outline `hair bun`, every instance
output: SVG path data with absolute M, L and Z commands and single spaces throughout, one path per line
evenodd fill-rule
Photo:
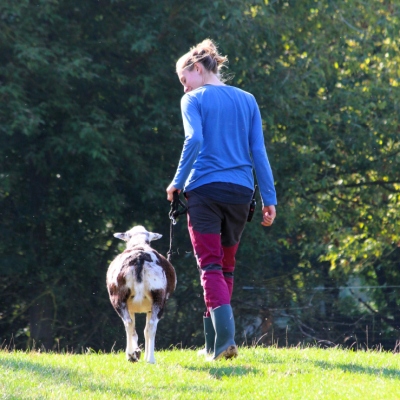
M 201 62 L 206 69 L 220 76 L 220 69 L 224 67 L 228 63 L 228 58 L 219 54 L 218 49 L 215 43 L 210 39 L 205 39 L 200 43 L 190 49 L 190 51 L 179 59 L 177 63 L 177 70 L 186 68 L 192 70 L 196 62 Z

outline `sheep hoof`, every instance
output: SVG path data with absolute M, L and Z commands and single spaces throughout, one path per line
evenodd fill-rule
M 130 362 L 138 362 L 140 358 L 141 354 L 141 350 L 140 349 L 136 349 L 132 354 L 127 354 L 127 360 Z

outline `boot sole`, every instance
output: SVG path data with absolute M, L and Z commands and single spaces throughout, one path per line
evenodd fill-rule
M 230 345 L 227 349 L 222 352 L 212 360 L 219 360 L 223 358 L 227 359 L 236 358 L 238 355 L 238 350 L 236 345 Z

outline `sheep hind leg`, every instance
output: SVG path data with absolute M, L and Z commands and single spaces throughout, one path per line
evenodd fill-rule
M 145 335 L 145 361 L 154 364 L 155 362 L 154 352 L 155 344 L 155 339 L 157 327 L 159 319 L 157 315 L 159 311 L 158 307 L 153 306 L 152 311 L 147 313 L 146 320 L 146 324 L 144 333 Z
M 126 356 L 127 360 L 131 362 L 135 362 L 139 361 L 141 355 L 141 351 L 138 345 L 138 336 L 135 327 L 135 318 L 134 313 L 131 317 L 125 307 L 122 311 L 122 318 L 125 327 L 127 340 L 126 352 Z

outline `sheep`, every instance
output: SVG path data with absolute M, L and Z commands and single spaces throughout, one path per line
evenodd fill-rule
M 135 313 L 146 313 L 146 325 L 144 330 L 145 342 L 145 361 L 154 364 L 155 360 L 154 354 L 155 336 L 158 322 L 162 316 L 167 299 L 174 292 L 177 280 L 175 270 L 169 261 L 156 251 L 150 247 L 150 241 L 162 238 L 161 234 L 149 232 L 142 226 L 136 226 L 124 233 L 114 233 L 114 237 L 127 241 L 126 249 L 113 260 L 108 268 L 106 282 L 110 300 L 115 310 L 124 323 L 127 337 L 126 357 L 129 362 L 136 362 L 140 360 L 141 351 L 138 345 L 138 336 L 135 329 Z

